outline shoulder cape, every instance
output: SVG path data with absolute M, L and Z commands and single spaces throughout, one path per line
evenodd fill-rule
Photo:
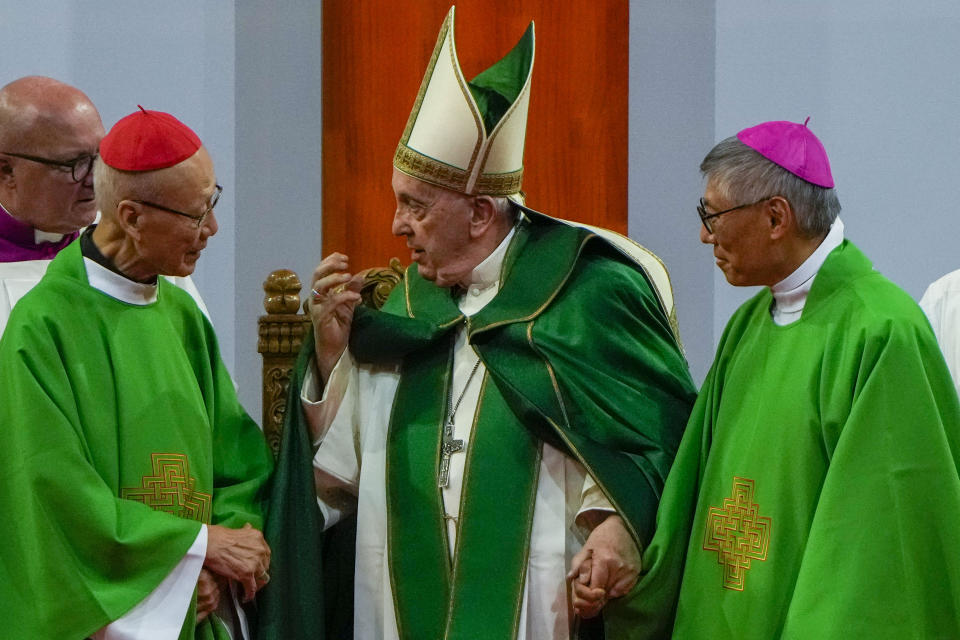
M 504 284 L 493 303 L 468 321 L 469 336 L 510 406 L 538 439 L 546 440 L 584 462 L 621 513 L 639 544 L 649 541 L 656 504 L 695 394 L 671 321 L 672 293 L 651 287 L 651 280 L 669 283 L 662 274 L 650 275 L 642 266 L 591 230 L 564 224 L 535 212 L 527 212 L 531 222 L 523 227 L 507 255 Z M 292 598 L 294 581 L 301 590 L 321 563 L 322 525 L 313 487 L 312 453 L 298 399 L 302 373 L 312 353 L 312 340 L 305 346 L 291 383 L 280 457 L 267 531 L 273 554 L 274 571 L 262 605 L 263 638 L 313 638 L 326 623 L 304 598 Z M 382 312 L 356 309 L 350 348 L 360 362 L 401 361 L 412 353 L 438 346 L 446 354 L 448 336 L 463 318 L 448 292 L 420 278 L 415 265 L 408 270 L 402 287 L 398 286 Z M 322 588 L 316 579 L 305 593 L 317 593 L 311 601 L 319 601 Z M 307 530 L 307 551 L 295 544 Z M 282 561 L 290 569 L 285 577 L 279 573 Z M 294 621 L 305 616 L 314 621 L 301 625 Z

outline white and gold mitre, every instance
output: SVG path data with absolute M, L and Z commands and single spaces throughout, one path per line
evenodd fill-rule
M 510 195 L 520 191 L 523 171 L 523 155 L 534 51 L 534 29 L 532 21 L 518 43 L 506 56 L 468 83 L 464 78 L 458 61 L 454 36 L 454 19 L 455 7 L 451 7 L 441 28 L 438 39 L 412 111 L 395 154 L 394 167 L 417 179 L 469 195 Z

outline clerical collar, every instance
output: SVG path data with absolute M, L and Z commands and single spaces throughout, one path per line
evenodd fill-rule
M 96 225 L 92 225 L 85 230 L 80 239 L 80 247 L 89 284 L 94 288 L 109 296 L 126 303 L 141 306 L 151 304 L 157 300 L 157 283 L 141 283 L 130 279 L 121 273 L 110 259 L 103 255 L 92 239 L 92 233 Z
M 842 243 L 844 227 L 841 219 L 837 218 L 831 226 L 830 230 L 824 239 L 814 252 L 792 273 L 788 277 L 771 287 L 774 300 L 771 314 L 775 323 L 782 326 L 790 324 L 800 318 L 815 277 L 825 261 L 830 252 Z
M 482 291 L 497 284 L 500 279 L 503 262 L 510 242 L 515 234 L 516 229 L 514 226 L 493 252 L 478 265 L 474 269 L 471 274 L 469 289 L 477 288 Z
M 515 235 L 516 225 L 510 231 L 493 252 L 472 270 L 468 284 L 458 304 L 461 311 L 466 315 L 471 315 L 477 312 L 493 299 L 498 291 L 504 260 L 510 243 Z
M 51 259 L 78 236 L 78 232 L 63 234 L 44 232 L 16 219 L 0 204 L 0 262 L 15 262 L 33 260 Z

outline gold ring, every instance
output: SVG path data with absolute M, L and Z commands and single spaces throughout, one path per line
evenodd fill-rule
M 344 292 L 346 289 L 347 284 L 342 284 L 334 289 L 333 291 L 336 295 L 337 294 Z
M 267 572 L 263 572 L 260 576 L 258 576 L 257 580 L 264 583 L 269 582 L 270 578 L 269 574 Z

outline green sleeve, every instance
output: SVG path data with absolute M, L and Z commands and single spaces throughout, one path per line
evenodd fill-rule
M 214 490 L 212 523 L 232 528 L 241 528 L 248 522 L 256 529 L 263 530 L 263 512 L 268 493 L 268 484 L 273 468 L 273 458 L 261 430 L 240 404 L 232 381 L 221 360 L 212 328 L 208 325 L 213 393 L 207 401 L 213 427 L 213 452 Z
M 553 367 L 562 393 L 571 439 L 587 458 L 591 471 L 646 546 L 652 534 L 657 503 L 696 395 L 687 365 L 667 319 L 644 276 L 631 266 L 602 256 L 589 254 L 551 308 L 533 323 L 532 342 Z
M 111 416 L 83 415 L 73 395 L 72 375 L 90 375 L 89 370 L 66 371 L 51 334 L 44 330 L 42 316 L 23 322 L 11 322 L 0 343 L 0 504 L 0 540 L 0 617 L 17 626 L 19 638 L 52 638 L 85 637 L 127 612 L 155 588 L 180 561 L 199 533 L 200 523 L 156 511 L 137 501 L 120 499 L 93 463 L 82 423 L 109 423 Z
M 835 389 L 847 388 L 847 398 L 837 397 L 824 405 L 824 441 L 832 452 L 783 631 L 782 638 L 933 638 L 960 637 L 960 560 L 960 478 L 958 472 L 960 409 L 951 379 L 928 326 L 922 319 L 913 323 L 890 321 L 882 332 L 865 336 L 850 400 L 849 381 L 836 380 Z

